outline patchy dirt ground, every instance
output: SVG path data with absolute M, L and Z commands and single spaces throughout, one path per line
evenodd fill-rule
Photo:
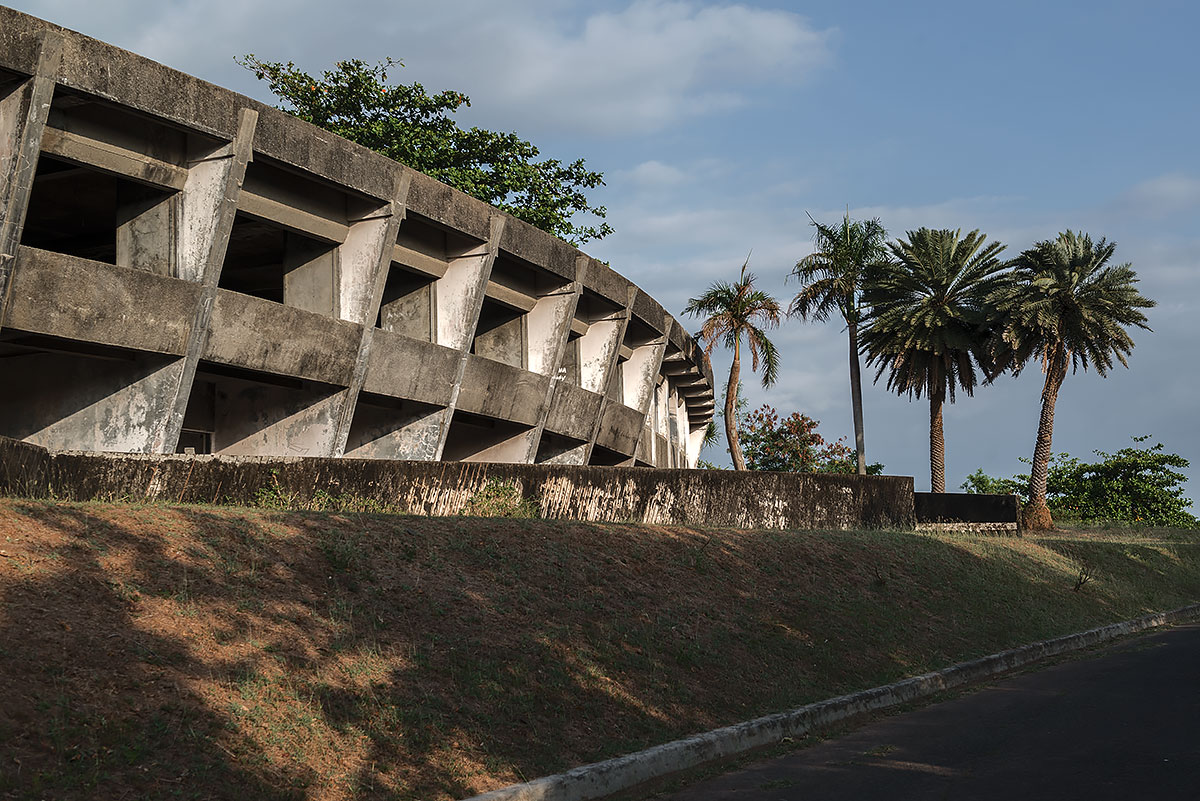
M 134 506 L 0 499 L 0 798 L 215 798 L 246 799 L 456 798 L 1037 639 L 1187 603 L 1200 597 L 1200 549 L 1188 534 L 1161 531 L 1068 534 L 1022 539 L 900 533 L 745 532 L 478 518 L 427 518 L 201 507 Z M 1082 570 L 1092 578 L 1075 591 Z

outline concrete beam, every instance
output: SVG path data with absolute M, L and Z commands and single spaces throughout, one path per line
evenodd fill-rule
M 332 243 L 340 244 L 346 241 L 349 231 L 349 226 L 263 195 L 243 191 L 240 196 L 239 210 L 249 216 L 265 221 L 277 224 L 294 232 Z
M 107 345 L 144 352 L 181 356 L 186 353 L 193 313 L 201 293 L 201 288 L 188 282 L 58 253 L 20 246 L 11 286 L 8 323 L 14 329 L 66 339 Z
M 448 268 L 447 262 L 443 260 L 400 244 L 394 244 L 392 260 L 433 278 L 438 279 L 444 276 Z
M 63 45 L 62 35 L 52 30 L 41 33 L 33 76 L 12 88 L 0 100 L 0 328 L 5 324 L 12 275 L 24 225 L 36 170 L 40 147 L 61 61 Z
M 46 126 L 41 144 L 42 151 L 75 163 L 93 167 L 103 172 L 127 178 L 149 186 L 176 191 L 184 189 L 188 176 L 188 169 L 110 143 L 98 141 L 72 132 Z

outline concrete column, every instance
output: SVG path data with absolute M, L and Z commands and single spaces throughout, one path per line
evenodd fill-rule
M 171 410 L 150 443 L 150 452 L 169 453 L 176 449 L 200 356 L 208 333 L 222 265 L 228 245 L 247 164 L 251 160 L 254 135 L 258 117 L 257 111 L 242 108 L 239 113 L 238 129 L 232 142 L 214 149 L 205 148 L 189 154 L 188 176 L 179 201 L 180 211 L 176 263 L 179 278 L 203 284 L 204 290 L 194 313 L 186 352 L 179 369 L 179 376 L 170 389 L 172 396 Z
M 425 425 L 439 425 L 437 440 L 430 437 L 428 441 L 437 445 L 431 453 L 418 455 L 414 458 L 441 461 L 451 422 L 457 403 L 472 341 L 478 324 L 486 288 L 499 248 L 506 217 L 496 213 L 490 220 L 489 240 L 484 246 L 451 260 L 444 276 L 436 282 L 437 343 L 457 350 L 460 355 L 449 403 L 439 418 L 434 414 Z
M 591 434 L 582 455 L 582 464 L 589 465 L 606 407 L 611 402 L 612 390 L 620 372 L 619 365 L 620 350 L 632 315 L 633 302 L 638 289 L 631 285 L 628 290 L 624 309 L 612 318 L 589 325 L 588 331 L 580 340 L 580 355 L 581 386 L 602 395 L 599 411 L 592 427 Z
M 61 34 L 52 31 L 42 34 L 34 76 L 0 91 L 0 327 L 4 326 L 12 275 L 33 185 L 41 142 L 60 66 L 63 42 Z
M 635 348 L 632 355 L 623 365 L 624 404 L 639 411 L 645 416 L 649 415 L 667 345 L 666 334 L 648 343 Z M 645 419 L 639 433 L 639 447 L 648 427 Z M 669 327 L 671 321 L 668 317 L 665 327 Z M 654 422 L 650 420 L 649 427 L 654 429 Z
M 528 370 L 552 377 L 538 413 L 538 423 L 528 439 L 528 448 L 523 461 L 527 463 L 535 462 L 557 385 L 562 379 L 558 372 L 567 348 L 571 327 L 582 291 L 589 258 L 581 254 L 576 258 L 576 279 L 570 286 L 556 293 L 540 297 L 534 307 L 528 314 Z
M 670 396 L 669 436 L 672 458 L 672 467 L 687 467 L 686 460 L 685 447 L 687 427 L 687 420 L 685 408 L 676 389 L 672 386 Z
M 645 414 L 649 414 L 657 385 L 657 380 L 666 348 L 666 338 L 662 337 L 651 342 L 635 348 L 629 359 L 623 364 L 624 400 L 625 405 L 638 410 Z
M 616 370 L 617 358 L 629 318 L 629 311 L 626 309 L 608 318 L 590 323 L 587 331 L 579 340 L 580 386 L 589 391 L 604 395 Z
M 686 449 L 687 467 L 692 468 L 696 468 L 706 432 L 707 426 L 703 426 L 689 431 L 686 441 Z
M 460 351 L 465 355 L 469 350 L 477 328 L 486 288 L 499 246 L 499 238 L 503 229 L 505 218 L 499 214 L 491 218 L 489 241 L 475 249 L 450 260 L 446 272 L 437 282 L 436 300 L 437 314 L 437 344 Z
M 340 248 L 339 309 L 341 317 L 362 326 L 362 335 L 350 388 L 342 393 L 335 426 L 332 456 L 344 455 L 359 397 L 364 381 L 374 338 L 375 322 L 381 305 L 399 228 L 407 209 L 406 203 L 411 181 L 411 173 L 405 170 L 389 204 L 362 218 L 352 222 L 346 240 Z

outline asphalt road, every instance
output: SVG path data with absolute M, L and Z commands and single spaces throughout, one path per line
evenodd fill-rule
M 1200 626 L 1192 625 L 1135 638 L 1097 652 L 1093 656 L 992 683 L 972 694 L 873 722 L 849 735 L 695 784 L 668 797 L 676 801 L 787 801 L 943 799 L 1023 801 L 1027 799 L 1089 799 L 1200 799 Z

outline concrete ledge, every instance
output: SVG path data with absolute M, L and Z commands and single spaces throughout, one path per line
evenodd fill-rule
M 918 532 L 941 533 L 960 533 L 1014 536 L 1019 536 L 1019 528 L 1016 522 L 1005 523 L 987 522 L 983 523 L 961 522 L 917 522 L 915 528 Z
M 792 711 L 764 717 L 664 744 L 625 756 L 576 768 L 570 771 L 474 796 L 466 801 L 583 801 L 608 796 L 669 774 L 781 742 L 782 738 L 801 736 L 813 730 L 869 711 L 880 710 L 986 678 L 1054 656 L 1080 650 L 1140 631 L 1200 619 L 1200 603 L 1177 609 L 1024 646 L 888 685 L 804 706 Z

